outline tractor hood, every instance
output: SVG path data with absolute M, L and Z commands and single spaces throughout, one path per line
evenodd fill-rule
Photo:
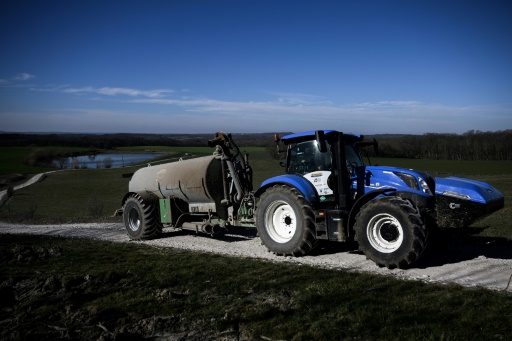
M 427 173 L 413 170 L 394 167 L 382 166 L 365 166 L 365 183 L 366 191 L 375 189 L 388 187 L 393 188 L 399 191 L 413 192 L 422 196 L 429 197 L 433 196 L 434 188 L 434 179 Z
M 486 183 L 474 180 L 450 176 L 446 178 L 436 178 L 436 186 L 435 191 L 436 195 L 442 195 L 485 204 L 486 203 L 498 200 L 503 199 L 503 195 L 497 190 L 488 184 Z

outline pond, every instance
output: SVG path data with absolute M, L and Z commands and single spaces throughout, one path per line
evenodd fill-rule
M 162 156 L 166 154 L 154 153 L 113 153 L 111 154 L 100 154 L 86 155 L 64 158 L 53 161 L 55 167 L 58 168 L 68 169 L 103 168 L 117 168 L 135 164 L 145 162 Z

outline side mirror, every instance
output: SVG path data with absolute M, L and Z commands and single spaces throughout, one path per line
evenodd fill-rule
M 280 149 L 280 143 L 281 139 L 279 134 L 275 133 L 277 134 L 274 134 L 274 141 L 276 145 L 276 147 L 277 155 L 278 155 L 283 152 L 284 152 L 284 151 Z
M 320 152 L 324 153 L 327 152 L 327 148 L 325 138 L 324 132 L 322 131 L 316 131 L 315 134 L 316 139 L 318 147 Z
M 351 178 L 353 178 L 358 175 L 359 170 L 360 171 L 356 162 L 352 162 L 348 168 L 348 172 Z

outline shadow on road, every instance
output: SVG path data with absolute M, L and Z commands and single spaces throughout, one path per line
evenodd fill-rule
M 420 268 L 420 269 L 450 264 L 454 264 L 482 257 L 493 259 L 501 259 L 508 260 L 512 259 L 512 241 L 505 238 L 493 237 L 487 237 L 470 234 L 476 232 L 472 230 L 460 231 L 452 232 L 436 233 L 422 256 L 417 262 L 413 263 L 411 268 Z
M 496 259 L 512 259 L 512 241 L 503 238 L 491 237 L 484 237 L 470 234 L 479 232 L 474 230 L 468 230 L 464 232 L 451 230 L 447 232 L 446 231 L 433 233 L 432 237 L 427 248 L 419 260 L 413 263 L 409 268 L 426 269 L 424 268 L 435 267 L 463 262 L 481 257 Z M 211 236 L 207 234 L 188 230 L 170 230 L 164 229 L 164 233 L 158 238 L 170 238 L 181 235 L 197 235 L 198 238 L 214 238 L 229 243 L 245 241 L 258 238 L 256 229 L 237 226 L 230 226 L 227 230 L 223 229 L 221 233 Z M 310 256 L 319 256 L 347 252 L 361 254 L 358 250 L 357 242 L 330 242 L 321 240 L 316 248 L 307 255 Z
M 171 238 L 175 236 L 191 235 L 203 238 L 213 238 L 227 242 L 231 243 L 232 242 L 245 241 L 249 239 L 257 238 L 257 233 L 256 229 L 252 228 L 248 228 L 240 226 L 229 226 L 229 229 L 221 229 L 220 233 L 213 235 L 213 236 L 209 234 L 200 232 L 196 232 L 192 230 L 182 230 L 180 229 L 174 230 L 171 228 L 165 228 L 162 233 L 157 239 Z

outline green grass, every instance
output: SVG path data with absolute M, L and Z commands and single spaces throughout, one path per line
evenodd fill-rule
M 129 178 L 123 178 L 121 174 L 133 172 L 138 168 L 132 167 L 127 167 L 120 169 L 101 169 L 67 170 L 50 173 L 45 180 L 17 191 L 0 209 L 0 214 L 11 216 L 17 221 L 32 220 L 43 222 L 80 222 L 92 219 L 89 208 L 92 200 L 102 203 L 104 207 L 102 216 L 104 220 L 121 206 L 121 201 L 128 189 Z M 26 211 L 32 209 L 36 212 Z
M 477 235 L 484 237 L 489 237 L 504 238 L 512 240 L 512 226 L 510 222 L 510 217 L 512 217 L 512 173 L 507 175 L 485 175 L 473 176 L 474 179 L 486 182 L 501 192 L 505 197 L 505 207 L 499 211 L 472 224 L 471 227 L 474 231 L 479 231 Z
M 118 332 L 124 324 L 126 333 L 138 326 L 137 333 L 144 333 L 141 321 L 156 316 L 175 322 L 164 325 L 165 332 L 212 330 L 217 336 L 242 337 L 246 339 L 325 340 L 343 339 L 382 340 L 507 340 L 512 338 L 512 296 L 508 293 L 464 288 L 458 285 L 436 285 L 413 281 L 397 280 L 390 276 L 370 275 L 222 256 L 211 254 L 159 248 L 133 243 L 119 244 L 95 241 L 28 236 L 2 235 L 0 239 L 0 279 L 3 301 L 0 311 L 0 338 L 5 339 L 16 332 L 19 339 L 62 338 L 65 330 L 67 337 L 89 340 L 107 336 L 99 324 L 111 332 Z M 53 256 L 45 254 L 43 250 L 54 251 Z M 131 336 L 150 336 L 132 332 Z

